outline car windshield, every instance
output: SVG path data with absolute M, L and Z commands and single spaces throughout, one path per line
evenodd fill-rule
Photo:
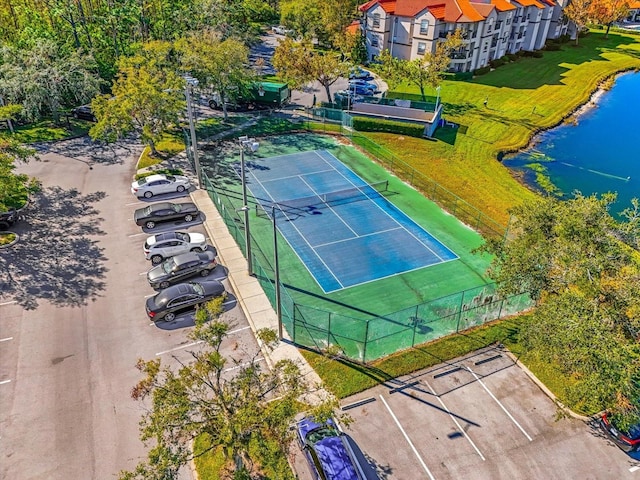
M 192 287 L 195 292 L 200 295 L 203 296 L 205 292 L 203 286 L 197 283 L 191 283 Z
M 318 428 L 308 433 L 306 439 L 307 442 L 312 445 L 323 440 L 324 439 L 330 437 L 334 437 L 338 436 L 336 431 L 332 428 L 324 426 L 326 427 Z
M 174 260 L 174 256 L 168 260 L 162 263 L 162 268 L 163 272 L 168 274 L 169 273 L 173 270 L 176 264 Z
M 144 214 L 146 215 L 150 215 L 152 213 L 152 209 L 151 205 L 147 207 L 144 210 Z
M 180 204 L 172 204 L 172 207 L 175 212 L 180 212 L 182 208 Z
M 620 418 L 615 415 L 610 415 L 609 419 L 613 427 L 614 427 L 619 431 L 632 440 L 640 440 L 640 423 L 631 424 L 630 426 Z
M 138 182 L 137 180 L 139 186 L 145 185 L 147 182 L 147 177 L 143 177 L 143 178 L 138 179 Z
M 190 238 L 188 233 L 178 232 L 176 232 L 176 239 L 186 242 L 190 242 L 189 241 Z
M 166 179 L 172 182 L 174 182 L 176 179 L 176 177 L 171 175 L 166 175 Z

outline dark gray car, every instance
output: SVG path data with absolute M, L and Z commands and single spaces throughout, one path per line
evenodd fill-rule
M 149 318 L 155 322 L 162 320 L 166 321 L 170 321 L 174 320 L 177 314 L 194 310 L 196 307 L 225 294 L 224 286 L 218 281 L 217 280 L 207 281 L 184 283 L 171 286 L 146 300 L 146 311 Z
M 190 252 L 174 256 L 166 260 L 160 264 L 150 269 L 147 274 L 147 278 L 149 283 L 153 288 L 158 289 L 166 288 L 170 285 L 180 282 L 188 278 L 198 275 L 204 277 L 208 276 L 211 271 L 216 268 L 217 264 L 215 259 L 216 253 L 214 248 L 203 252 Z

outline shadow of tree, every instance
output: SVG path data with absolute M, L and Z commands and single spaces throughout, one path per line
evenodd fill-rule
M 73 158 L 89 165 L 94 164 L 102 164 L 106 165 L 121 164 L 138 150 L 142 151 L 142 146 L 135 143 L 135 139 L 131 138 L 125 141 L 106 144 L 108 143 L 93 141 L 89 136 L 83 136 L 59 142 L 39 144 L 35 147 L 39 154 L 50 153 L 55 153 L 66 157 Z
M 26 309 L 36 309 L 40 300 L 47 300 L 58 306 L 84 306 L 88 299 L 93 299 L 105 288 L 105 282 L 101 280 L 107 270 L 104 264 L 106 257 L 93 236 L 105 235 L 100 226 L 102 219 L 92 205 L 106 197 L 104 191 L 82 196 L 76 189 L 66 190 L 59 187 L 50 187 L 35 195 L 24 213 L 26 219 L 16 227 L 21 241 L 0 255 L 0 292 L 3 296 L 11 298 Z

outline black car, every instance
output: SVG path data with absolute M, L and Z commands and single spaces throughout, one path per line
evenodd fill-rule
M 183 220 L 186 222 L 190 222 L 201 214 L 194 203 L 182 203 L 160 202 L 136 210 L 134 214 L 134 220 L 136 224 L 150 229 L 155 227 L 157 223 L 175 220 Z
M 196 307 L 225 294 L 224 286 L 218 281 L 212 281 L 207 281 L 184 283 L 171 286 L 163 290 L 156 295 L 147 299 L 146 304 L 146 311 L 149 318 L 155 322 L 162 320 L 167 321 L 175 320 L 176 314 L 194 310 Z
M 609 413 L 605 413 L 600 420 L 600 425 L 603 430 L 615 444 L 625 452 L 633 452 L 640 451 L 640 423 L 635 424 L 626 429 L 621 428 L 615 421 Z
M 74 108 L 71 113 L 75 117 L 73 118 L 86 120 L 94 122 L 98 120 L 93 113 L 90 105 L 85 105 Z
M 17 222 L 19 217 L 17 210 L 12 209 L 7 212 L 0 212 L 0 231 L 9 229 L 13 224 Z
M 190 252 L 177 255 L 166 260 L 160 264 L 150 269 L 147 274 L 147 279 L 152 288 L 157 288 L 164 289 L 187 278 L 199 275 L 205 278 L 217 265 L 215 258 L 216 253 L 214 248 L 211 250 L 200 252 Z

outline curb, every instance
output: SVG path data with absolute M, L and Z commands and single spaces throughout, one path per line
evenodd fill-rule
M 15 232 L 13 232 L 9 230 L 1 232 L 0 233 L 1 234 L 11 234 L 15 235 L 15 236 L 14 240 L 7 244 L 1 245 L 0 244 L 0 249 L 3 249 L 8 248 L 12 246 L 18 242 L 20 240 L 20 236 Z

